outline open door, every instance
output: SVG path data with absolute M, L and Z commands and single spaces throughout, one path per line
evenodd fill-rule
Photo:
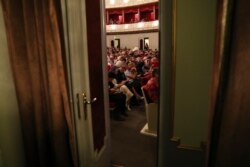
M 74 110 L 75 126 L 78 149 L 78 158 L 79 166 L 83 167 L 106 167 L 110 166 L 110 134 L 108 105 L 108 92 L 106 72 L 106 60 L 105 53 L 106 49 L 105 38 L 105 32 L 104 15 L 100 15 L 103 13 L 104 9 L 103 1 L 91 0 L 93 1 L 77 0 L 64 0 L 62 3 L 62 9 L 64 24 L 66 46 L 68 53 L 68 72 L 70 80 L 72 109 Z

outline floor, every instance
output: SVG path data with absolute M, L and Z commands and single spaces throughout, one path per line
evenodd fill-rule
M 116 121 L 111 118 L 111 158 L 113 166 L 130 167 L 156 167 L 157 155 L 157 137 L 147 136 L 139 133 L 146 123 L 145 111 L 144 104 L 140 104 L 142 105 L 132 107 L 132 111 L 128 111 L 129 116 L 127 117 L 125 121 Z

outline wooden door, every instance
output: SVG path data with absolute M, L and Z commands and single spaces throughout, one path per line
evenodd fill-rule
M 65 32 L 65 38 L 67 49 L 69 54 L 68 59 L 68 64 L 69 66 L 68 71 L 70 78 L 72 102 L 74 113 L 78 150 L 79 166 L 97 167 L 99 166 L 103 167 L 110 166 L 110 141 L 109 126 L 108 97 L 108 92 L 106 72 L 106 58 L 105 53 L 106 49 L 105 38 L 105 32 L 104 15 L 101 15 L 101 12 L 104 13 L 104 6 L 102 1 L 96 0 L 89 1 L 79 0 L 66 0 L 62 2 L 63 15 Z

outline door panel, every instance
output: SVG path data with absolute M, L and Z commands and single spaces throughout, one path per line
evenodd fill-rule
M 104 138 L 106 134 L 105 128 L 104 107 L 104 101 L 102 100 L 104 97 L 103 87 L 102 64 L 102 40 L 101 23 L 100 4 L 100 0 L 92 0 L 90 1 L 86 1 L 86 10 L 87 32 L 88 53 L 89 71 L 89 80 L 91 89 L 90 90 L 91 98 L 98 97 L 98 100 L 91 106 L 92 114 L 92 119 L 93 137 L 94 151 L 99 152 L 104 145 Z
M 74 111 L 75 125 L 77 141 L 79 166 L 83 167 L 106 167 L 110 166 L 110 134 L 108 106 L 108 96 L 105 72 L 105 48 L 106 48 L 104 32 L 105 32 L 103 18 L 100 14 L 102 9 L 100 7 L 103 2 L 98 1 L 72 0 L 63 0 L 62 5 L 63 13 L 66 48 L 68 51 L 68 66 L 69 64 L 68 72 L 70 77 L 70 81 L 72 98 L 71 100 Z M 93 102 L 94 98 L 98 99 Z

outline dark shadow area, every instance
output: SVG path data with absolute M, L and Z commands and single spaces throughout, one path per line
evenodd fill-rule
M 143 103 L 138 106 L 133 106 L 132 110 L 128 112 L 129 116 L 127 117 L 125 121 L 116 121 L 111 118 L 111 156 L 112 164 L 114 164 L 126 167 L 155 167 L 157 159 L 157 137 L 147 136 L 139 133 L 146 123 L 146 119 L 145 110 L 144 104 Z

